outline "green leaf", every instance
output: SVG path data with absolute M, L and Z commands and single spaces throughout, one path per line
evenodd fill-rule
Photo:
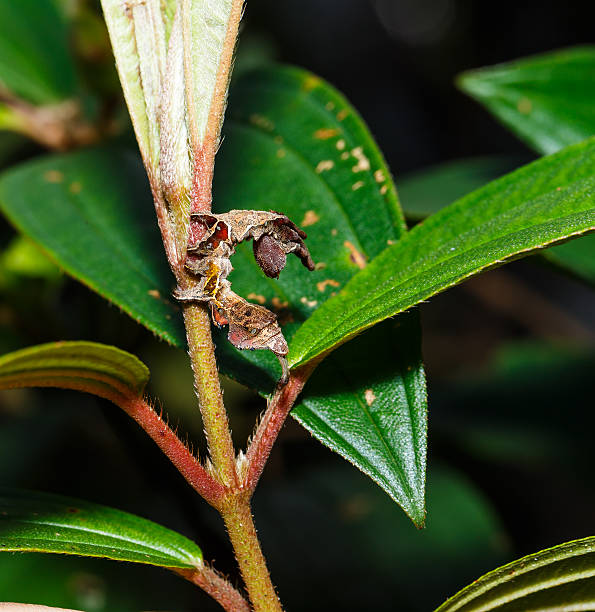
M 234 271 L 230 277 L 235 291 L 252 301 L 258 301 L 278 312 L 287 338 L 292 336 L 296 328 L 390 242 L 397 241 L 406 229 L 394 186 L 383 158 L 361 118 L 340 93 L 310 72 L 288 67 L 272 67 L 249 73 L 240 78 L 233 88 L 225 131 L 225 139 L 216 165 L 214 203 L 219 211 L 237 208 L 278 210 L 286 214 L 308 232 L 307 244 L 317 265 L 315 272 L 308 273 L 295 257 L 290 258 L 278 281 L 266 278 L 255 263 L 250 244 L 240 248 L 233 260 Z M 265 351 L 239 352 L 220 340 L 217 347 L 237 360 L 248 361 L 273 373 L 264 388 L 268 390 L 278 377 L 276 359 Z
M 405 176 L 399 181 L 399 197 L 406 216 L 410 220 L 421 220 L 440 210 L 447 205 L 522 165 L 520 161 L 514 157 L 496 156 L 482 158 L 461 159 L 424 169 L 413 174 Z
M 265 278 L 254 261 L 250 247 L 239 249 L 233 261 L 232 283 L 235 291 L 255 301 L 263 302 L 279 312 L 287 337 L 370 260 L 404 233 L 404 222 L 387 166 L 361 118 L 341 95 L 322 80 L 303 70 L 275 67 L 246 74 L 233 89 L 226 136 L 217 164 L 215 200 L 221 211 L 235 208 L 280 209 L 308 231 L 307 243 L 319 268 L 310 274 L 292 257 L 278 281 Z M 317 372 L 307 386 L 303 401 L 293 414 L 313 435 L 374 479 L 419 524 L 423 523 L 426 437 L 425 383 L 420 355 L 419 322 L 415 316 L 402 319 L 398 330 L 387 329 L 384 335 L 375 334 L 365 339 L 366 358 L 357 357 L 349 347 Z M 276 359 L 264 351 L 238 351 L 222 339 L 216 343 L 220 352 L 237 361 L 234 369 L 248 385 L 257 380 L 263 389 L 269 390 L 277 375 L 259 376 L 258 371 L 275 372 Z M 382 367 L 376 368 L 367 355 L 373 350 L 386 358 Z M 368 407 L 366 398 L 371 399 L 370 390 L 379 398 Z
M 67 26 L 52 0 L 0 0 L 0 84 L 13 94 L 34 104 L 53 104 L 76 94 L 77 81 L 73 59 L 68 48 L 69 35 Z
M 590 537 L 580 540 L 572 541 L 525 557 L 495 570 L 483 576 L 461 591 L 438 608 L 436 612 L 463 612 L 497 610 L 501 612 L 510 612 L 520 610 L 586 610 L 595 608 L 595 537 Z
M 134 356 L 114 347 L 90 342 L 56 342 L 31 347 L 3 355 L 0 359 L 0 389 L 41 386 L 66 388 L 86 391 L 112 400 L 120 398 L 132 398 L 141 396 L 149 378 L 149 372 L 145 365 Z
M 68 273 L 116 304 L 136 320 L 172 344 L 184 346 L 184 336 L 177 311 L 167 299 L 173 280 L 167 268 L 155 219 L 155 214 L 143 169 L 136 156 L 114 149 L 100 149 L 61 155 L 52 155 L 18 166 L 0 176 L 0 209 L 18 229 L 30 238 Z
M 595 134 L 595 108 L 593 104 L 595 97 L 595 46 L 573 48 L 531 57 L 504 64 L 468 72 L 461 75 L 458 80 L 459 87 L 486 107 L 526 143 L 541 153 L 552 153 L 568 145 L 576 143 Z
M 329 351 L 370 326 L 406 310 L 442 291 L 482 271 L 580 234 L 595 230 L 595 139 L 591 139 L 528 165 L 494 182 L 447 207 L 414 228 L 398 243 L 387 249 L 364 270 L 357 274 L 337 296 L 324 304 L 296 333 L 290 347 L 289 365 L 295 367 Z
M 469 193 L 501 175 L 507 170 L 511 170 L 517 165 L 514 159 L 501 157 L 489 157 L 476 159 L 459 160 L 427 169 L 404 178 L 399 187 L 399 194 L 407 218 L 416 221 L 424 218 L 440 210 L 453 201 Z M 546 250 L 542 254 L 546 259 L 579 278 L 591 283 L 595 283 L 595 236 L 589 235 Z
M 307 386 L 301 403 L 292 411 L 292 415 L 319 440 L 352 463 L 369 476 L 399 504 L 418 527 L 422 527 L 425 519 L 425 494 L 427 419 L 427 404 L 424 373 L 421 358 L 421 342 L 417 312 L 383 324 L 344 347 L 326 359 Z
M 36 492 L 5 490 L 0 490 L 0 551 L 60 553 L 64 554 L 96 557 L 175 568 L 200 568 L 202 564 L 202 553 L 198 546 L 183 536 L 148 520 L 114 509 L 84 501 Z
M 546 259 L 581 279 L 589 282 L 595 285 L 595 236 L 589 235 L 548 250 L 543 254 Z

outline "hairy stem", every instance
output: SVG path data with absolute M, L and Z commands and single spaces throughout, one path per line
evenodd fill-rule
M 225 491 L 224 487 L 208 473 L 196 458 L 147 401 L 142 398 L 130 398 L 132 399 L 114 401 L 123 408 L 126 413 L 135 420 L 154 441 L 194 489 L 211 505 L 217 506 Z
M 219 510 L 225 522 L 228 532 L 253 608 L 255 612 L 282 612 L 281 604 L 273 586 L 259 542 L 253 520 L 249 501 L 250 497 L 249 492 L 227 498 Z
M 215 471 L 220 481 L 226 487 L 235 489 L 238 485 L 234 449 L 226 411 L 224 406 L 210 328 L 210 316 L 205 306 L 197 303 L 185 303 L 184 308 L 184 317 L 190 357 L 194 376 L 195 386 L 197 393 L 210 455 Z
M 272 397 L 252 439 L 246 454 L 247 458 L 248 468 L 244 484 L 245 488 L 252 493 L 256 487 L 261 476 L 273 446 L 287 417 L 306 382 L 316 366 L 316 362 L 310 362 L 304 366 L 292 371 L 286 385 L 278 387 L 275 393 Z
M 214 599 L 228 612 L 251 612 L 250 606 L 241 593 L 236 589 L 214 569 L 205 564 L 201 570 L 194 570 L 176 569 L 173 571 L 201 588 Z

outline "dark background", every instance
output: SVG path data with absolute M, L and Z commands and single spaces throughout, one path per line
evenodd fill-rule
M 429 393 L 428 529 L 418 533 L 395 504 L 366 478 L 323 447 L 291 420 L 286 426 L 255 499 L 255 516 L 273 577 L 288 610 L 430 610 L 461 587 L 496 565 L 566 540 L 592 535 L 594 499 L 592 431 L 595 301 L 592 289 L 539 261 L 523 261 L 489 273 L 435 299 L 422 308 Z M 308 68 L 339 88 L 361 113 L 381 147 L 396 179 L 434 164 L 465 157 L 504 153 L 531 159 L 535 155 L 452 84 L 461 71 L 593 40 L 590 2 L 475 2 L 468 0 L 252 0 L 248 3 L 238 57 L 239 71 L 272 59 Z M 236 572 L 220 522 L 127 418 L 110 405 L 86 396 L 49 390 L 0 393 L 0 482 L 76 496 L 141 514 L 195 538 L 218 568 L 233 576 Z M 39 280 L 23 278 L 1 287 L 0 330 L 3 351 L 60 338 L 83 338 L 115 344 L 140 356 L 152 367 L 152 392 L 163 398 L 172 419 L 195 440 L 201 436 L 185 353 L 168 348 L 76 282 L 62 278 Z M 162 570 L 95 561 L 26 555 L 0 558 L 0 599 L 76 607 L 87 610 L 217 610 L 205 596 Z M 234 436 L 242 446 L 263 403 L 251 393 L 226 381 L 226 402 L 231 405 Z M 3 227 L 3 244 L 13 239 L 11 228 Z M 25 147 L 21 158 L 39 151 Z

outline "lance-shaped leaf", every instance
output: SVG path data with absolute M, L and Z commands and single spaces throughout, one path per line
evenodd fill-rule
M 406 310 L 436 294 L 484 270 L 578 235 L 595 230 L 595 139 L 590 139 L 528 165 L 494 182 L 447 207 L 414 228 L 400 242 L 386 250 L 353 278 L 337 296 L 329 300 L 304 323 L 292 340 L 289 358 L 290 366 L 297 366 L 329 351 L 370 326 Z
M 170 568 L 202 568 L 202 551 L 197 545 L 182 535 L 146 519 L 111 508 L 80 500 L 36 492 L 8 490 L 0 490 L 0 551 L 55 553 L 107 558 L 113 560 L 147 564 Z
M 592 102 L 595 97 L 595 47 L 582 47 L 536 56 L 502 65 L 464 73 L 459 79 L 460 87 L 481 103 L 514 132 L 540 153 L 549 153 L 595 134 L 595 109 Z M 547 259 L 587 281 L 595 283 L 595 239 L 588 237 L 544 252 Z
M 595 96 L 595 46 L 574 48 L 531 57 L 509 63 L 467 72 L 459 77 L 458 84 L 461 89 L 483 104 L 499 119 L 522 139 L 539 152 L 547 154 L 595 135 L 595 109 L 593 103 Z
M 67 155 L 52 155 L 18 166 L 0 177 L 0 209 L 18 229 L 28 236 L 68 273 L 119 306 L 132 317 L 172 344 L 184 345 L 184 335 L 176 308 L 166 300 L 174 280 L 168 269 L 153 216 L 145 212 L 151 207 L 150 195 L 142 167 L 135 155 L 113 149 L 83 151 Z
M 136 357 L 115 347 L 89 342 L 78 342 L 57 342 L 35 346 L 3 355 L 0 359 L 0 389 L 6 389 L 22 387 L 58 387 L 85 391 L 116 402 L 141 396 L 149 377 L 149 372 L 145 365 Z
M 399 194 L 406 216 L 412 220 L 420 220 L 440 210 L 456 199 L 460 198 L 501 175 L 507 170 L 511 170 L 518 165 L 514 158 L 497 158 L 459 160 L 420 171 L 411 176 L 406 177 L 399 183 Z M 544 250 L 541 254 L 549 261 L 580 279 L 595 284 L 595 236 L 590 235 Z
M 417 313 L 412 313 L 381 325 L 340 349 L 325 360 L 306 387 L 301 403 L 292 411 L 292 415 L 319 440 L 370 476 L 391 498 L 399 504 L 418 527 L 422 527 L 425 519 L 425 489 L 427 422 L 427 405 L 425 381 L 421 355 L 421 341 Z
M 497 610 L 503 612 L 512 612 L 518 610 L 591 610 L 595 608 L 595 537 L 589 537 L 581 540 L 573 541 L 530 555 L 499 568 L 483 576 L 461 591 L 438 608 L 436 612 L 469 612 Z
M 233 284 L 247 297 L 277 309 L 282 321 L 293 319 L 283 330 L 289 338 L 296 328 L 387 245 L 403 236 L 404 224 L 395 189 L 384 160 L 359 115 L 339 93 L 322 80 L 303 70 L 276 67 L 252 72 L 236 83 L 232 96 L 225 144 L 218 159 L 215 202 L 224 209 L 242 207 L 280 210 L 306 227 L 309 247 L 318 266 L 314 272 L 307 274 L 297 261 L 290 261 L 277 282 L 262 276 L 249 249 L 240 249 L 234 260 Z M 417 524 L 423 524 L 426 438 L 426 390 L 420 354 L 419 322 L 414 315 L 367 337 L 355 347 L 345 347 L 315 373 L 306 387 L 302 402 L 292 414 L 318 439 L 369 475 L 398 503 Z M 269 357 L 264 352 L 237 352 L 223 340 L 217 345 L 227 358 L 238 361 L 233 371 L 249 384 L 255 384 L 256 365 L 264 365 L 270 373 Z M 266 391 L 271 383 L 263 382 Z

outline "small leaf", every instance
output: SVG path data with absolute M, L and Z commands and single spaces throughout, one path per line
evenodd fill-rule
M 200 568 L 202 564 L 202 552 L 196 544 L 177 533 L 143 518 L 114 509 L 84 501 L 36 492 L 5 490 L 0 490 L 0 551 L 56 553 L 106 558 L 114 560 L 147 564 L 170 568 Z
M 184 346 L 184 336 L 177 310 L 167 299 L 173 280 L 167 267 L 152 210 L 151 198 L 143 169 L 135 156 L 115 149 L 97 149 L 65 155 L 52 155 L 18 166 L 0 176 L 0 209 L 18 229 L 28 236 L 68 273 L 119 306 L 136 320 L 172 344 Z
M 149 371 L 141 361 L 132 355 L 114 347 L 90 342 L 57 342 L 35 346 L 3 355 L 0 359 L 0 390 L 21 387 L 58 387 L 85 391 L 112 400 L 120 398 L 132 398 L 141 396 L 149 378 Z
M 461 75 L 457 81 L 461 89 L 483 104 L 499 119 L 523 140 L 537 151 L 547 154 L 595 135 L 595 109 L 593 103 L 595 96 L 595 46 L 574 48 L 531 57 L 500 65 L 468 72 Z
M 420 349 L 421 342 L 417 313 L 411 313 L 395 321 L 382 324 L 328 357 L 315 373 L 305 390 L 301 403 L 292 411 L 292 415 L 319 440 L 352 463 L 369 476 L 399 504 L 418 527 L 422 527 L 425 519 L 425 489 L 427 414 L 426 388 Z
M 329 351 L 370 326 L 406 310 L 436 294 L 482 271 L 580 234 L 595 230 L 595 139 L 591 139 L 528 165 L 492 183 L 445 208 L 411 230 L 405 238 L 386 250 L 353 278 L 337 296 L 329 300 L 308 319 L 295 335 L 290 346 L 289 363 L 295 367 Z
M 0 84 L 14 95 L 37 105 L 57 103 L 76 94 L 77 81 L 73 59 L 67 45 L 69 37 L 67 26 L 52 0 L 3 0 L 0 4 Z
M 462 590 L 438 608 L 436 612 L 464 612 L 497 610 L 503 612 L 512 612 L 518 610 L 589 610 L 595 608 L 595 537 L 590 537 L 580 540 L 572 541 L 525 557 L 495 570 L 483 576 Z

